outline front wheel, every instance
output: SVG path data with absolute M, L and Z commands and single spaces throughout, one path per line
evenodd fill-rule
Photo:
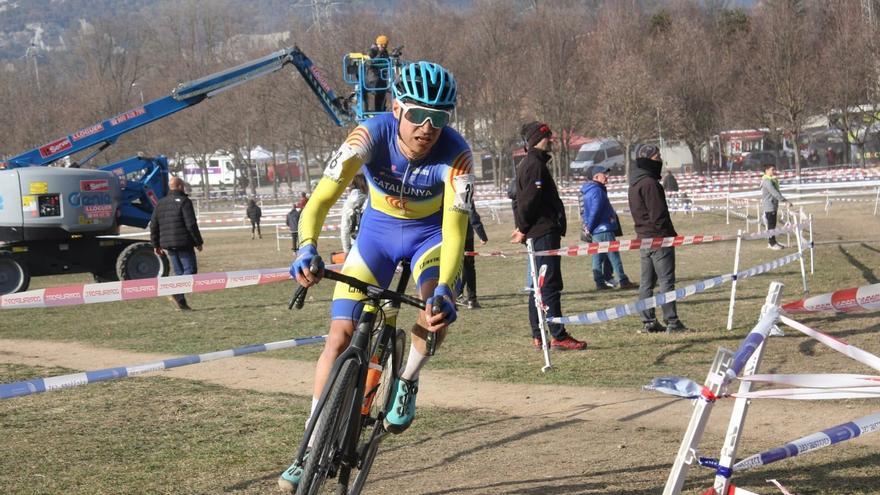
M 327 477 L 336 474 L 346 442 L 346 434 L 351 416 L 359 372 L 357 359 L 349 359 L 342 365 L 319 418 L 319 426 L 308 458 L 303 469 L 301 479 L 296 491 L 297 495 L 313 495 L 317 494 Z
M 384 369 L 369 415 L 373 422 L 373 427 L 365 430 L 361 440 L 363 442 L 360 448 L 361 460 L 359 470 L 351 490 L 351 495 L 358 495 L 365 485 L 373 463 L 376 457 L 380 441 L 388 433 L 384 430 L 383 421 L 393 399 L 393 385 L 401 364 L 406 340 L 406 332 L 401 329 L 396 329 L 396 335 L 394 339 L 393 352 L 386 353 L 385 360 L 382 364 Z

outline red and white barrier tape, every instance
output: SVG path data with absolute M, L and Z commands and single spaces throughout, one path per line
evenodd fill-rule
M 837 312 L 870 311 L 880 309 L 880 283 L 865 286 L 850 288 L 811 297 L 783 305 L 782 309 L 789 313 L 805 313 L 830 311 Z
M 658 249 L 664 247 L 677 247 L 685 245 L 694 245 L 715 242 L 736 240 L 737 235 L 698 235 L 694 236 L 679 236 L 673 237 L 596 242 L 557 249 L 534 252 L 536 256 L 581 256 L 602 253 L 646 249 Z M 795 231 L 794 224 L 772 230 L 743 236 L 743 239 L 750 240 L 770 237 Z M 491 256 L 504 257 L 526 253 L 526 251 L 520 250 L 516 251 L 497 251 L 487 252 L 469 251 L 465 252 L 465 256 Z
M 165 296 L 176 294 L 213 291 L 232 288 L 264 284 L 290 280 L 289 268 L 263 269 L 176 276 L 89 284 L 78 284 L 40 289 L 0 296 L 0 309 L 37 308 L 109 302 Z

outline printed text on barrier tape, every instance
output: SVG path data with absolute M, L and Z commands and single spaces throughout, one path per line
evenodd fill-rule
M 281 268 L 223 272 L 142 279 L 90 284 L 79 284 L 27 291 L 0 296 L 0 309 L 48 307 L 85 304 L 147 298 L 186 293 L 204 292 L 290 280 L 289 268 Z
M 0 399 L 6 399 L 99 382 L 127 377 L 136 376 L 141 374 L 232 357 L 236 357 L 254 353 L 324 342 L 327 336 L 315 336 L 261 344 L 253 344 L 233 349 L 202 354 L 178 357 L 144 364 L 103 369 L 99 370 L 4 384 L 0 385 Z
M 566 324 L 593 324 L 613 320 L 652 308 L 705 291 L 731 281 L 735 277 L 740 280 L 786 265 L 799 259 L 802 254 L 796 253 L 779 259 L 741 271 L 735 274 L 727 274 L 704 280 L 694 284 L 648 298 L 598 311 L 571 316 L 561 317 L 551 317 L 546 320 L 551 323 Z

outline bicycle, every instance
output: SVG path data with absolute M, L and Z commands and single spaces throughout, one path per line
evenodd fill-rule
M 396 326 L 396 316 L 402 302 L 423 310 L 426 305 L 421 299 L 404 294 L 410 274 L 409 262 L 404 261 L 396 289 L 392 291 L 331 270 L 324 270 L 324 278 L 345 283 L 364 294 L 364 307 L 349 346 L 335 361 L 314 413 L 308 424 L 295 460 L 304 468 L 296 491 L 297 495 L 315 495 L 327 479 L 336 477 L 338 495 L 359 494 L 364 487 L 381 441 L 388 434 L 382 422 L 393 401 L 392 383 L 399 374 L 407 334 Z M 288 307 L 302 308 L 305 298 L 306 288 L 299 286 Z M 310 452 L 303 466 L 303 460 L 313 431 L 315 436 Z M 357 469 L 358 473 L 350 487 L 352 469 Z M 429 352 L 433 351 L 435 339 L 430 337 Z M 312 261 L 313 274 L 317 271 L 318 261 Z M 321 427 L 314 432 L 318 421 Z M 392 373 L 386 373 L 390 364 Z

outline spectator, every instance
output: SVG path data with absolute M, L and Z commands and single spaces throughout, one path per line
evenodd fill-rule
M 834 150 L 832 147 L 828 147 L 826 151 L 826 156 L 827 164 L 828 166 L 832 166 L 836 165 L 836 155 Z
M 351 185 L 349 194 L 343 204 L 342 213 L 341 228 L 340 232 L 343 251 L 346 255 L 350 252 L 353 238 L 357 235 L 357 231 L 363 206 L 367 198 L 367 187 L 366 180 L 363 174 L 359 174 L 354 177 Z
M 464 256 L 462 271 L 462 285 L 457 296 L 459 304 L 466 304 L 467 309 L 477 309 L 481 307 L 477 300 L 476 289 L 476 283 L 475 260 L 473 256 Z M 464 251 L 474 251 L 474 233 L 479 236 L 481 245 L 485 245 L 488 240 L 486 232 L 475 206 L 473 206 L 469 213 L 469 227 L 466 232 Z M 467 291 L 467 297 L 464 301 L 464 294 L 465 288 Z
M 587 175 L 590 179 L 581 187 L 582 203 L 581 214 L 584 230 L 589 233 L 593 242 L 604 242 L 616 240 L 616 235 L 622 235 L 622 229 L 617 215 L 609 200 L 606 187 L 608 180 L 607 173 L 610 169 L 602 165 L 593 165 L 587 169 Z M 634 287 L 624 272 L 619 252 L 596 253 L 592 257 L 592 271 L 597 290 L 606 290 L 611 288 L 606 284 L 605 265 L 609 260 L 617 277 L 618 285 L 621 289 L 629 289 Z
M 169 181 L 169 194 L 160 200 L 154 209 L 150 223 L 150 239 L 155 251 L 158 255 L 167 254 L 172 264 L 176 275 L 191 275 L 197 273 L 197 262 L 195 250 L 202 251 L 203 242 L 197 222 L 192 202 L 184 191 L 185 185 L 182 179 L 173 176 Z M 178 310 L 191 311 L 183 294 L 176 294 L 169 297 Z
M 378 64 L 373 64 L 372 62 L 368 65 L 366 77 L 366 88 L 384 88 L 382 89 L 371 89 L 367 98 L 367 111 L 374 112 L 382 112 L 386 111 L 386 96 L 387 92 L 385 88 L 388 86 L 387 71 L 391 67 L 386 67 L 384 63 Z M 387 49 L 388 41 L 388 37 L 380 34 L 367 52 L 371 60 L 379 58 L 385 59 L 389 59 L 389 53 Z
M 662 181 L 662 185 L 666 193 L 679 192 L 679 186 L 677 180 L 672 173 L 671 170 L 667 169 L 667 172 Z
M 301 192 L 300 197 L 296 204 L 296 206 L 301 212 L 307 203 L 309 198 L 305 192 Z
M 779 187 L 779 180 L 775 177 L 776 169 L 775 165 L 767 164 L 761 182 L 762 208 L 764 212 L 765 225 L 768 231 L 776 228 L 778 207 L 780 201 L 784 202 L 791 206 L 790 202 L 782 196 Z M 778 243 L 775 236 L 768 237 L 768 249 L 780 250 L 786 247 Z
M 637 237 L 641 239 L 648 239 L 658 237 L 672 237 L 677 235 L 668 210 L 663 187 L 660 183 L 661 169 L 663 164 L 659 148 L 652 145 L 642 145 L 636 151 L 636 166 L 631 175 L 628 196 L 629 204 Z M 675 247 L 663 247 L 656 249 L 640 249 L 641 269 L 639 293 L 640 299 L 652 298 L 654 288 L 659 279 L 660 290 L 664 293 L 675 289 Z M 667 327 L 663 327 L 656 319 L 654 307 L 642 311 L 644 333 L 685 331 L 687 327 L 679 320 L 675 301 L 661 305 Z
M 296 253 L 298 249 L 298 227 L 301 209 L 295 204 L 291 210 L 288 213 L 286 217 L 286 223 L 291 233 L 292 245 L 292 250 Z
M 534 121 L 523 125 L 521 132 L 527 153 L 517 168 L 517 186 L 515 218 L 516 227 L 511 236 L 511 243 L 522 243 L 531 238 L 535 251 L 558 249 L 566 230 L 566 220 L 564 206 L 559 196 L 558 190 L 547 166 L 550 157 L 552 131 L 546 124 Z M 548 317 L 561 316 L 560 292 L 563 288 L 560 256 L 536 256 L 536 268 L 547 265 L 543 288 L 534 288 L 529 297 L 529 314 L 534 346 L 540 349 L 542 342 L 539 323 L 540 315 L 534 301 L 534 291 L 541 290 L 543 303 Z M 549 324 L 553 348 L 563 350 L 581 350 L 586 348 L 586 343 L 572 338 L 562 324 Z
M 511 202 L 512 211 L 515 219 L 516 213 L 516 202 L 517 186 L 516 167 L 520 164 L 518 163 L 514 165 L 513 176 L 510 180 L 507 187 L 507 195 Z M 531 292 L 532 282 L 529 263 L 526 263 L 525 278 L 523 289 L 520 292 Z
M 256 232 L 260 239 L 262 239 L 260 224 L 262 214 L 262 210 L 256 203 L 254 199 L 250 199 L 247 206 L 246 214 L 251 223 L 251 231 L 252 235 L 251 239 L 254 240 L 254 233 Z

